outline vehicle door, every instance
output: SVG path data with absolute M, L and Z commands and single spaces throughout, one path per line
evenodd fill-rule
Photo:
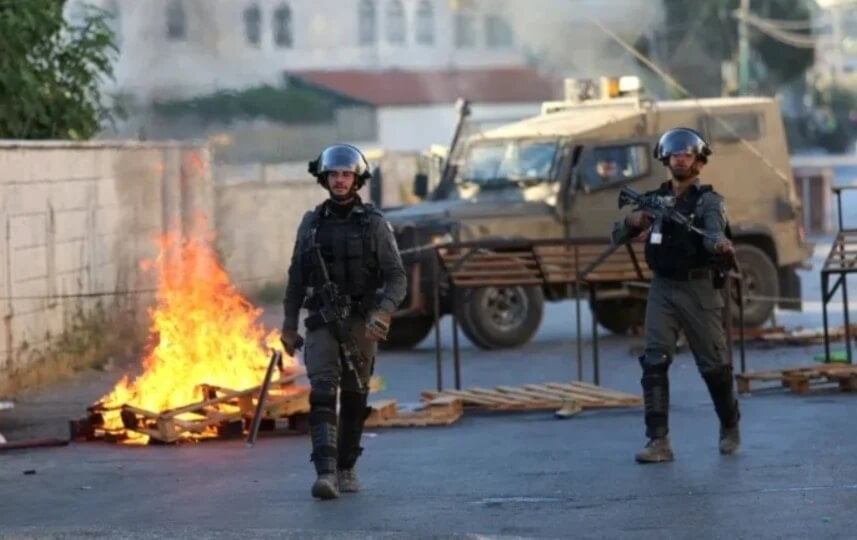
M 576 157 L 571 173 L 567 190 L 563 197 L 563 212 L 570 236 L 585 237 L 604 237 L 610 234 L 613 223 L 619 216 L 618 193 L 622 186 L 628 185 L 640 192 L 655 188 L 665 176 L 659 165 L 652 157 L 653 139 L 640 139 L 606 142 L 602 141 L 579 144 L 575 151 Z

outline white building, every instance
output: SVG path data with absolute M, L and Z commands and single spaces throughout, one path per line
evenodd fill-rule
M 593 26 L 593 17 L 631 41 L 657 24 L 662 16 L 659 0 L 575 0 L 465 0 L 69 0 L 67 7 L 71 18 L 84 2 L 111 12 L 120 51 L 111 92 L 131 97 L 131 103 L 143 107 L 155 100 L 185 99 L 222 90 L 238 90 L 263 84 L 280 85 L 288 81 L 320 82 L 325 91 L 337 92 L 374 111 L 370 125 L 379 145 L 399 149 L 416 149 L 432 143 L 447 143 L 454 127 L 454 101 L 461 96 L 473 101 L 473 120 L 481 123 L 507 121 L 538 112 L 541 100 L 553 99 L 561 93 L 561 76 L 591 76 L 632 73 L 640 67 L 603 31 Z M 140 114 L 121 125 L 116 137 L 144 133 L 150 137 L 210 137 L 225 127 L 185 122 L 165 125 L 152 115 Z M 243 129 L 239 144 L 251 150 L 259 145 L 249 132 L 256 132 L 273 147 L 304 145 L 311 136 L 302 128 L 300 141 L 284 133 L 278 142 L 256 125 L 231 127 Z M 417 92 L 396 87 L 402 80 L 419 81 Z M 275 151 L 242 152 L 249 160 Z M 498 93 L 498 87 L 520 91 Z M 280 131 L 298 128 L 276 126 Z
M 81 2 L 96 5 L 112 13 L 120 50 L 116 73 L 116 89 L 146 102 L 154 98 L 184 98 L 224 88 L 235 89 L 264 83 L 279 84 L 284 71 L 316 69 L 424 69 L 510 66 L 523 64 L 523 56 L 518 47 L 505 11 L 506 0 L 310 0 L 73 0 L 69 8 L 72 13 Z
M 449 142 L 456 120 L 455 104 L 460 97 L 472 102 L 469 124 L 484 127 L 510 122 L 539 113 L 543 102 L 559 98 L 562 94 L 562 81 L 547 76 L 532 68 L 518 67 L 499 68 L 420 70 L 341 70 L 289 71 L 286 76 L 289 84 L 303 86 L 344 97 L 358 105 L 367 106 L 374 110 L 377 139 L 384 148 L 392 150 L 418 150 L 434 144 L 445 144 Z

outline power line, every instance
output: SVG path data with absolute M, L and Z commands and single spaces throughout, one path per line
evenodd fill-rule
M 730 134 L 740 141 L 742 145 L 757 157 L 778 176 L 791 193 L 792 187 L 789 177 L 772 163 L 751 143 L 745 138 L 740 136 L 732 126 L 713 113 L 711 109 L 703 104 L 699 97 L 695 95 L 651 60 L 641 53 L 632 45 L 607 28 L 598 20 L 593 17 L 584 14 L 584 16 L 597 27 L 660 77 L 666 82 L 694 101 L 698 107 L 704 111 Z
M 810 35 L 791 32 L 782 28 L 771 20 L 762 18 L 752 14 L 743 15 L 740 11 L 736 11 L 731 15 L 736 19 L 744 21 L 766 35 L 780 42 L 796 48 L 815 48 L 816 44 L 816 38 Z

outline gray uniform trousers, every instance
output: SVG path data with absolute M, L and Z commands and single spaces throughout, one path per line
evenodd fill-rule
M 685 281 L 667 279 L 656 275 L 652 280 L 647 302 L 645 327 L 646 345 L 645 353 L 640 359 L 643 370 L 642 384 L 644 393 L 646 433 L 649 438 L 665 437 L 668 433 L 669 386 L 668 370 L 674 356 L 679 329 L 683 330 L 699 371 L 706 383 L 717 413 L 723 427 L 731 427 L 738 423 L 739 414 L 723 323 L 724 298 L 721 290 L 715 289 L 709 276 Z
M 328 327 L 324 326 L 307 331 L 304 348 L 304 360 L 311 386 L 310 399 L 310 429 L 313 448 L 312 459 L 319 474 L 334 472 L 338 469 L 352 469 L 362 451 L 360 444 L 364 422 L 370 410 L 367 406 L 369 383 L 373 368 L 378 344 L 365 337 L 365 319 L 354 315 L 349 321 L 355 342 L 363 357 L 352 361 L 359 374 L 361 385 L 357 384 L 356 374 L 348 368 L 340 352 L 340 346 Z M 339 415 L 337 415 L 337 393 L 339 393 Z

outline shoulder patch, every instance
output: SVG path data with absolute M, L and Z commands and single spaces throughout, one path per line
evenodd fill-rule
M 384 218 L 384 222 L 388 230 L 392 233 L 394 232 L 394 229 L 391 223 L 385 219 Z

